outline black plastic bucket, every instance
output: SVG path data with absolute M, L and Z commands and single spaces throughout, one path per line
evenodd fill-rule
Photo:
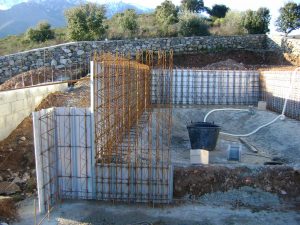
M 188 131 L 190 140 L 191 148 L 194 149 L 204 149 L 209 151 L 213 151 L 215 149 L 220 130 L 220 127 L 212 123 L 204 122 L 194 122 L 187 126 Z

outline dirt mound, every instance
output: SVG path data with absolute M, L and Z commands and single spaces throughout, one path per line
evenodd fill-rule
M 292 66 L 292 64 L 282 56 L 279 55 L 274 52 L 257 52 L 246 50 L 228 50 L 230 51 L 210 52 L 204 53 L 206 52 L 191 54 L 182 54 L 174 55 L 174 66 L 178 68 L 200 68 L 204 67 L 213 63 L 224 61 L 231 59 L 238 63 L 242 63 L 247 69 L 254 69 L 262 67 L 271 67 L 280 65 L 285 66 Z
M 197 166 L 199 167 L 175 168 L 174 173 L 174 196 L 181 197 L 189 195 L 192 196 L 201 196 L 205 194 L 219 191 L 223 192 L 246 186 L 257 188 L 269 192 L 275 193 L 283 197 L 299 197 L 300 189 L 300 175 L 299 171 L 295 171 L 293 168 L 281 166 L 275 167 L 268 167 L 253 169 L 245 167 L 230 168 L 219 166 L 209 167 L 211 166 Z
M 230 59 L 227 59 L 227 60 L 214 63 L 208 65 L 204 67 L 202 67 L 202 69 L 209 70 L 215 70 L 213 69 L 220 70 L 243 70 L 247 69 L 244 65 L 243 63 L 239 63 L 234 60 Z
M 59 69 L 55 69 L 47 67 L 43 67 L 36 69 L 25 72 L 17 75 L 8 80 L 2 84 L 0 86 L 0 91 L 2 91 L 20 88 L 36 85 L 42 83 L 52 82 L 57 81 L 71 80 L 75 80 L 79 79 L 87 74 L 87 70 L 83 68 L 77 68 Z

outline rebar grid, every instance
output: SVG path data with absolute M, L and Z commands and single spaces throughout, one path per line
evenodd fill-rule
M 136 58 L 132 59 L 130 54 L 121 54 L 99 53 L 94 56 L 94 103 L 95 125 L 95 143 L 97 166 L 96 174 L 97 180 L 97 199 L 115 199 L 133 201 L 144 201 L 157 200 L 166 202 L 170 199 L 168 189 L 171 184 L 168 182 L 170 159 L 171 121 L 171 111 L 173 52 L 168 53 L 161 51 L 155 53 L 151 51 L 140 51 L 135 54 Z M 160 92 L 156 92 L 156 101 L 152 102 L 152 85 L 153 79 L 151 70 L 154 66 L 160 85 Z M 153 190 L 149 190 L 151 186 Z

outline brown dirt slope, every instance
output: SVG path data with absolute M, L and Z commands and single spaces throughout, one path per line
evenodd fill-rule
M 209 53 L 203 53 L 184 55 L 174 55 L 174 66 L 180 68 L 187 68 L 185 67 L 193 68 L 201 68 L 213 63 L 216 63 L 221 61 L 225 61 L 229 59 L 233 60 L 237 63 L 242 64 L 248 69 L 255 69 L 263 67 L 272 67 L 276 64 L 276 67 L 281 66 L 294 66 L 282 56 L 277 55 L 273 52 L 256 52 L 245 50 L 238 50 L 240 51 L 232 50 L 229 51 L 224 51 Z M 222 69 L 231 69 L 229 68 L 223 67 Z
M 31 178 L 35 179 L 35 169 L 34 152 L 33 133 L 32 120 L 31 115 L 22 121 L 18 127 L 4 140 L 0 142 L 0 176 L 2 180 L 7 181 L 11 181 L 18 177 L 22 177 L 25 173 L 29 174 Z M 48 95 L 39 105 L 35 110 L 36 111 L 40 110 L 44 108 L 71 106 L 76 107 L 89 107 L 89 84 L 88 80 L 84 80 L 79 82 L 75 85 L 74 89 L 66 93 L 58 92 Z M 26 192 L 31 184 L 28 182 L 21 186 L 22 191 Z

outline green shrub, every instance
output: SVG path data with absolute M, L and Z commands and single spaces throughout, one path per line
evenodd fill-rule
M 259 8 L 257 11 L 247 10 L 244 14 L 242 18 L 242 23 L 243 27 L 247 30 L 249 34 L 264 34 L 270 31 L 268 27 L 270 22 L 271 16 L 270 18 L 270 13 L 269 9 L 265 8 Z
M 51 25 L 49 23 L 45 22 L 40 22 L 37 26 L 36 28 L 31 28 L 27 30 L 27 37 L 30 41 L 37 42 L 45 42 L 46 40 L 50 40 L 55 38 L 55 35 L 54 30 L 51 29 Z
M 103 38 L 106 32 L 107 28 L 104 24 L 105 20 L 105 9 L 104 7 L 94 3 L 88 3 L 83 5 L 77 6 L 66 10 L 65 15 L 67 19 L 67 24 L 68 34 L 71 39 L 77 41 L 86 41 L 99 40 Z
M 197 14 L 185 11 L 180 17 L 180 23 L 179 21 L 180 26 L 179 31 L 182 36 L 205 36 L 210 35 L 209 30 L 209 26 L 205 18 L 198 16 Z
M 243 14 L 242 12 L 234 11 L 231 11 L 227 12 L 225 17 L 219 20 L 217 20 L 214 22 L 214 26 L 210 29 L 210 32 L 214 35 L 241 35 L 246 34 L 246 31 L 243 26 L 242 22 Z

